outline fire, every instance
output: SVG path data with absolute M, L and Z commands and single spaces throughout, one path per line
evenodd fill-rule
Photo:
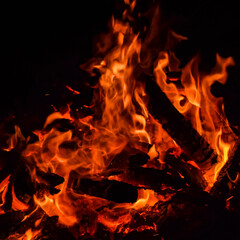
M 171 67 L 170 58 L 166 52 L 160 55 L 155 71 L 156 80 L 158 84 L 176 108 L 185 118 L 190 120 L 193 126 L 204 139 L 210 144 L 212 148 L 216 150 L 219 159 L 217 164 L 207 171 L 205 173 L 205 177 L 210 187 L 212 187 L 220 170 L 228 159 L 229 150 L 234 146 L 236 138 L 230 127 L 226 116 L 224 112 L 223 98 L 213 96 L 211 92 L 211 86 L 216 82 L 223 84 L 225 84 L 227 80 L 227 67 L 235 64 L 231 57 L 225 59 L 216 54 L 216 66 L 213 68 L 211 73 L 207 75 L 201 74 L 198 69 L 199 61 L 198 57 L 193 58 L 182 70 L 182 74 L 180 80 L 183 87 L 179 87 L 172 81 L 168 82 L 168 79 L 165 70 L 170 64 Z
M 145 207 L 146 205 L 151 206 L 153 206 L 156 202 L 160 201 L 159 200 L 155 195 L 154 191 L 150 190 L 148 190 L 140 189 L 138 197 L 139 199 L 133 204 L 132 208 L 137 209 L 139 209 Z
M 31 230 L 33 229 L 28 229 L 25 233 L 21 235 L 19 234 L 12 235 L 7 238 L 9 239 L 13 239 L 26 240 L 30 240 L 37 239 L 37 238 L 40 234 L 40 230 L 36 231 Z
M 18 141 L 18 139 L 20 139 L 25 140 L 24 136 L 23 136 L 20 128 L 19 127 L 15 125 L 14 127 L 15 133 L 11 134 L 6 134 L 8 135 L 7 138 L 6 143 L 7 147 L 5 148 L 3 148 L 3 150 L 8 152 L 9 151 L 10 151 L 15 148 Z
M 35 206 L 40 208 L 49 216 L 58 216 L 59 223 L 70 228 L 78 225 L 79 235 L 87 233 L 93 235 L 97 227 L 97 223 L 101 223 L 113 232 L 130 222 L 132 217 L 131 212 L 153 207 L 159 201 L 165 202 L 169 198 L 137 184 L 138 190 L 138 197 L 135 203 L 114 203 L 103 198 L 91 196 L 81 192 L 75 191 L 76 182 L 81 185 L 81 179 L 103 179 L 123 181 L 121 174 L 111 177 L 106 176 L 113 159 L 125 149 L 132 146 L 149 155 L 149 162 L 141 167 L 146 168 L 153 165 L 155 169 L 164 169 L 164 159 L 167 151 L 173 148 L 173 155 L 180 157 L 182 150 L 163 128 L 161 124 L 149 113 L 147 103 L 147 95 L 144 85 L 138 78 L 140 74 L 136 73 L 142 64 L 141 53 L 143 44 L 138 34 L 135 34 L 129 22 L 117 20 L 113 16 L 111 33 L 117 41 L 112 43 L 113 47 L 107 52 L 104 58 L 92 60 L 83 67 L 91 73 L 97 69 L 101 75 L 97 84 L 92 108 L 95 108 L 95 116 L 89 116 L 82 119 L 73 119 L 70 104 L 64 112 L 56 111 L 47 118 L 42 130 L 35 131 L 38 141 L 28 144 L 22 154 L 33 181 L 38 188 L 33 198 Z M 236 138 L 230 127 L 224 111 L 223 98 L 212 96 L 211 87 L 215 81 L 225 85 L 227 78 L 227 67 L 234 64 L 233 59 L 216 56 L 216 65 L 210 74 L 198 72 L 199 58 L 195 56 L 183 69 L 179 69 L 179 61 L 172 52 L 162 51 L 158 54 L 153 72 L 158 85 L 175 107 L 192 125 L 201 136 L 207 141 L 218 156 L 217 162 L 211 166 L 203 169 L 195 163 L 193 158 L 188 163 L 204 173 L 207 184 L 206 190 L 211 189 L 235 144 Z M 21 202 L 16 195 L 12 184 L 11 186 L 12 202 L 12 210 L 28 211 L 28 204 Z M 21 133 L 20 128 L 16 126 L 15 133 L 8 138 L 7 143 L 8 147 L 2 150 L 9 151 L 15 148 L 18 138 L 25 139 Z M 5 196 L 8 189 L 10 176 L 8 176 L 0 183 L 0 190 L 2 201 L 0 208 L 5 202 Z M 59 182 L 52 186 L 44 179 L 45 174 L 54 174 L 62 178 L 64 182 Z M 20 239 L 33 239 L 41 232 L 28 229 Z M 124 0 L 132 12 L 137 1 Z M 180 77 L 168 77 L 167 73 L 182 71 Z M 82 223 L 84 216 L 88 216 L 90 220 L 89 226 L 85 227 Z M 74 94 L 82 94 L 67 85 L 67 89 Z M 173 32 L 174 37 L 183 40 L 187 39 Z M 156 229 L 156 225 L 144 227 L 146 229 Z M 123 18 L 126 18 L 128 13 L 124 11 Z M 58 127 L 65 124 L 67 129 Z M 162 190 L 169 188 L 162 185 Z M 122 171 L 126 174 L 126 168 Z M 4 210 L 0 209 L 3 215 Z M 54 190 L 54 195 L 50 192 Z
M 8 176 L 1 182 L 0 187 L 1 201 L 0 208 L 1 206 L 0 213 L 1 214 L 5 213 L 4 212 L 4 209 L 3 211 L 2 207 L 5 203 L 5 199 L 6 193 L 8 189 L 10 175 Z
M 28 205 L 19 200 L 16 196 L 14 191 L 14 187 L 12 185 L 12 199 L 13 197 L 12 202 L 12 209 L 15 210 L 19 210 L 24 211 L 28 209 L 29 207 Z

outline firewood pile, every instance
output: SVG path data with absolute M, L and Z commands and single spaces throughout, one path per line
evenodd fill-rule
M 200 169 L 188 163 L 188 159 L 194 159 L 195 151 L 202 149 L 198 154 L 197 162 L 202 159 L 201 163 L 205 161 L 212 161 L 214 152 L 210 147 L 182 116 L 176 111 L 158 86 L 153 82 L 149 82 L 153 99 L 151 103 L 153 115 L 157 116 L 160 122 L 168 116 L 175 116 L 170 118 L 179 121 L 174 125 L 171 120 L 165 122 L 164 128 L 184 150 L 180 155 L 176 156 L 173 149 L 169 149 L 165 156 L 164 166 L 158 166 L 159 162 L 152 162 L 146 167 L 150 158 L 143 149 L 150 149 L 152 145 L 140 143 L 143 150 L 129 144 L 118 154 L 113 158 L 107 169 L 95 177 L 85 176 L 79 181 L 79 169 L 70 172 L 69 183 L 75 193 L 106 199 L 107 203 L 104 207 L 113 208 L 115 204 L 132 203 L 137 201 L 139 189 L 149 189 L 167 198 L 156 202 L 153 206 L 130 210 L 131 220 L 125 224 L 120 224 L 114 232 L 109 231 L 103 224 L 97 223 L 96 232 L 91 236 L 91 221 L 95 222 L 98 214 L 103 211 L 103 207 L 91 212 L 86 211 L 79 223 L 81 230 L 75 227 L 67 228 L 58 223 L 58 216 L 49 217 L 40 207 L 36 211 L 33 196 L 50 195 L 54 195 L 61 191 L 55 187 L 64 182 L 64 178 L 54 173 L 37 170 L 36 175 L 42 182 L 32 180 L 24 158 L 21 154 L 26 146 L 26 140 L 18 139 L 17 145 L 10 151 L 1 150 L 1 180 L 10 175 L 7 190 L 2 192 L 2 204 L 0 208 L 4 211 L 1 215 L 1 239 L 15 239 L 26 233 L 27 229 L 35 228 L 41 230 L 40 236 L 33 239 L 77 239 L 101 239 L 143 239 L 147 237 L 151 239 L 214 239 L 230 239 L 238 233 L 237 223 L 240 212 L 240 204 L 238 173 L 239 175 L 239 147 L 236 143 L 234 153 L 225 164 L 210 192 L 203 191 L 207 184 Z M 77 132 L 76 125 L 68 119 L 57 119 L 45 127 L 45 131 L 50 132 L 53 128 L 63 132 L 71 130 Z M 77 148 L 77 143 L 73 141 L 65 141 L 58 148 L 71 151 Z M 160 99 L 166 102 L 167 110 L 155 108 L 154 103 Z M 1 132 L 10 132 L 11 128 L 6 123 Z M 41 218 L 40 226 L 34 227 L 37 218 Z M 14 198 L 12 190 L 13 186 L 19 203 Z M 129 210 L 119 209 L 119 216 Z M 118 214 L 115 210 L 112 214 Z M 1 188 L 4 188 L 3 181 Z M 200 147 L 194 149 L 196 145 Z

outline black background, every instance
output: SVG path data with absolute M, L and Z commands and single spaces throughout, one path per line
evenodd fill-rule
M 1 98 L 0 117 L 3 118 L 13 113 L 17 119 L 27 118 L 34 115 L 42 119 L 52 110 L 51 104 L 55 105 L 63 103 L 59 99 L 66 99 L 67 91 L 63 85 L 68 84 L 81 92 L 81 96 L 88 103 L 92 97 L 84 88 L 84 75 L 78 66 L 94 55 L 93 40 L 96 35 L 107 31 L 108 22 L 113 14 L 119 16 L 124 7 L 123 0 L 103 0 L 99 1 L 87 0 L 72 4 L 68 3 L 51 5 L 40 3 L 15 5 L 10 3 L 2 6 L 1 35 L 1 63 L 2 68 L 0 92 Z M 213 90 L 217 96 L 224 96 L 228 117 L 233 125 L 240 125 L 240 93 L 240 80 L 239 67 L 240 53 L 239 40 L 240 12 L 236 1 L 191 1 L 161 0 L 160 3 L 164 21 L 170 21 L 177 32 L 188 37 L 189 40 L 181 44 L 178 48 L 177 54 L 183 65 L 199 52 L 202 58 L 202 68 L 207 71 L 213 66 L 217 51 L 222 57 L 233 56 L 237 66 L 231 69 L 228 83 L 224 86 L 216 85 Z M 140 11 L 144 12 L 154 1 L 139 0 L 137 6 Z

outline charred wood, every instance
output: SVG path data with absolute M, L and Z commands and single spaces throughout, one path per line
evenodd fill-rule
M 5 239 L 15 230 L 11 229 L 18 224 L 20 224 L 22 220 L 23 219 L 25 214 L 21 211 L 11 211 L 0 215 L 0 239 Z
M 231 221 L 230 217 L 223 204 L 212 197 L 207 193 L 203 191 L 195 191 L 191 190 L 191 192 L 187 191 L 178 193 L 170 200 L 166 202 L 162 202 L 160 201 L 150 208 L 139 210 L 132 212 L 132 220 L 128 223 L 119 227 L 115 234 L 117 239 L 131 239 L 130 234 L 134 240 L 134 236 L 139 236 L 139 232 L 144 232 L 148 229 L 152 229 L 148 233 L 149 239 L 166 239 L 170 240 L 181 239 L 187 240 L 198 239 L 235 239 L 233 237 L 236 233 L 236 228 L 235 231 L 227 221 Z
M 59 189 L 55 188 L 58 185 L 63 183 L 64 182 L 64 178 L 54 173 L 48 172 L 43 172 L 39 170 L 37 170 L 36 175 L 39 181 L 40 182 L 34 182 L 35 194 L 40 198 L 46 194 L 50 194 L 53 195 L 59 193 L 60 191 Z
M 180 157 L 177 158 L 173 155 L 169 153 L 167 153 L 165 159 L 165 163 L 172 167 L 172 168 L 180 173 L 184 178 L 189 185 L 190 186 L 196 188 L 196 187 L 201 189 L 203 190 L 208 185 L 203 177 L 201 170 L 186 162 Z
M 171 171 L 170 169 L 168 170 L 169 171 L 150 168 L 137 167 L 135 168 L 130 170 L 130 172 L 125 175 L 126 179 L 125 180 L 137 185 L 140 185 L 153 190 L 157 192 L 161 193 L 163 188 L 168 187 L 170 187 L 176 189 L 176 190 L 181 188 L 185 186 L 185 180 L 182 178 L 180 176 L 177 172 Z
M 143 152 L 138 151 L 140 152 L 139 153 L 132 155 L 129 157 L 129 164 L 130 168 L 138 167 L 143 165 L 147 163 L 150 158 L 149 155 Z
M 74 240 L 76 239 L 69 230 L 68 228 L 65 228 L 59 225 L 58 222 L 58 217 L 54 216 L 56 217 L 46 217 L 42 220 L 41 225 L 43 228 L 40 235 L 36 240 L 47 239 L 63 239 Z
M 205 163 L 214 164 L 217 160 L 217 156 L 213 150 L 210 146 L 198 133 L 192 126 L 190 122 L 185 119 L 177 110 L 170 101 L 157 84 L 151 77 L 145 76 L 144 83 L 145 81 L 146 89 L 147 93 L 149 93 L 149 102 L 148 102 L 150 113 L 157 118 L 162 125 L 163 129 L 167 131 L 168 133 L 176 142 L 182 149 L 188 158 L 189 159 L 193 160 L 202 167 L 206 167 L 208 164 Z
M 32 209 L 28 212 L 16 211 L 12 211 L 2 215 L 0 215 L 0 223 L 1 221 L 0 227 L 1 231 L 0 232 L 0 239 L 18 239 L 18 235 L 19 236 L 23 234 L 29 229 L 30 229 L 34 228 L 34 224 L 36 220 L 42 218 L 40 217 L 46 216 L 42 209 L 39 208 L 39 209 L 34 212 L 34 213 L 29 215 L 24 221 L 24 218 L 34 209 Z
M 137 187 L 135 187 L 129 184 L 112 180 L 104 179 L 99 181 L 95 181 L 91 179 L 80 179 L 80 184 L 74 187 L 74 190 L 80 193 L 98 197 L 103 198 L 107 200 L 119 203 L 128 202 L 134 202 L 137 200 L 138 194 Z
M 127 151 L 126 150 L 121 152 L 120 154 L 116 155 L 109 165 L 108 169 L 115 169 L 122 170 L 130 167 L 131 168 L 141 166 L 147 163 L 150 157 L 149 156 L 149 155 L 139 150 L 135 149 L 131 149 Z
M 41 182 L 48 186 L 54 187 L 64 182 L 64 178 L 54 173 L 48 172 L 45 173 L 45 172 L 39 170 L 37 171 L 37 175 L 41 180 Z

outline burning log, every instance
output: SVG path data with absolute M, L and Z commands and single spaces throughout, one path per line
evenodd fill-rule
M 148 77 L 145 77 L 146 90 L 149 94 L 149 109 L 152 115 L 156 117 L 162 125 L 163 129 L 167 131 L 168 133 L 176 142 L 182 149 L 187 158 L 196 161 L 197 164 L 202 167 L 206 167 L 206 163 L 212 164 L 217 162 L 217 156 L 209 145 L 198 133 L 192 126 L 190 122 L 185 119 L 176 109 L 169 100 L 154 80 Z
M 38 178 L 41 179 L 41 182 L 48 186 L 54 187 L 64 182 L 64 178 L 56 174 L 50 172 L 46 173 L 39 170 L 38 169 L 37 174 Z
M 59 193 L 60 191 L 59 189 L 55 188 L 58 185 L 63 183 L 64 182 L 64 178 L 56 174 L 49 172 L 46 173 L 39 170 L 37 172 L 37 176 L 40 181 L 40 183 L 35 183 L 35 190 L 37 195 L 40 195 L 44 193 L 49 193 L 52 195 Z
M 37 239 L 65 239 L 74 240 L 76 239 L 70 232 L 68 228 L 60 227 L 59 228 L 58 221 L 58 217 L 54 216 L 55 217 L 45 217 L 42 222 L 41 224 L 43 227 L 40 237 Z
M 15 211 L 9 212 L 0 216 L 0 223 L 1 221 L 0 230 L 0 239 L 21 239 L 25 239 L 27 231 L 31 232 L 36 232 L 36 237 L 33 239 L 70 239 L 74 240 L 75 239 L 70 232 L 69 229 L 62 227 L 64 226 L 59 226 L 58 221 L 58 217 L 54 216 L 53 217 L 49 217 L 45 214 L 41 208 L 40 208 L 29 215 L 20 211 Z M 35 223 L 39 220 L 41 220 L 38 225 Z
M 118 171 L 123 171 L 129 168 L 133 168 L 141 166 L 147 163 L 150 157 L 149 156 L 149 155 L 144 152 L 143 152 L 140 150 L 133 148 L 126 147 L 121 153 L 115 156 L 108 167 L 109 171 L 110 169 L 114 169 Z
M 201 189 L 203 190 L 208 185 L 203 177 L 203 176 L 201 171 L 192 165 L 186 162 L 185 163 L 181 157 L 177 158 L 173 155 L 168 153 L 165 158 L 165 162 L 172 167 L 181 174 L 189 185 L 190 186 L 196 188 L 196 187 Z
M 85 194 L 102 198 L 119 203 L 126 202 L 134 202 L 137 200 L 138 194 L 137 187 L 131 185 L 126 183 L 120 182 L 113 180 L 104 179 L 99 181 L 90 179 L 81 179 L 80 184 L 77 186 L 73 187 L 74 191 L 81 192 Z
M 161 189 L 166 186 L 171 187 L 177 190 L 185 186 L 185 180 L 182 178 L 180 176 L 177 172 L 171 171 L 169 168 L 169 171 L 150 168 L 136 167 L 138 168 L 131 169 L 129 173 L 125 175 L 126 179 L 124 180 L 128 181 L 133 182 L 133 183 L 142 185 L 147 188 L 152 189 L 156 192 L 163 193 L 161 192 L 165 192 Z
M 150 158 L 148 154 L 138 151 L 140 152 L 129 157 L 129 164 L 131 168 L 132 168 L 136 167 L 141 166 L 147 163 L 149 159 Z
M 166 186 L 176 189 L 176 190 L 185 187 L 187 183 L 191 188 L 197 188 L 202 191 L 207 185 L 207 184 L 200 170 L 188 163 L 184 162 L 181 157 L 176 158 L 174 155 L 166 154 L 165 160 L 166 166 L 164 170 L 161 170 L 153 168 L 147 168 L 136 166 L 133 168 L 130 167 L 129 169 L 120 175 L 122 180 L 122 181 L 136 185 L 140 185 L 146 188 L 152 189 L 156 192 L 163 193 L 162 188 Z
M 0 223 L 1 221 L 0 230 L 0 239 L 20 239 L 19 237 L 25 233 L 28 229 L 32 229 L 35 228 L 35 224 L 36 220 L 42 218 L 46 218 L 47 216 L 46 215 L 41 208 L 36 209 L 32 214 L 30 214 L 33 209 L 32 210 L 28 212 L 16 211 L 12 211 L 5 213 L 7 214 L 0 215 Z
M 117 155 L 113 160 L 109 166 L 107 173 L 110 171 L 110 175 L 116 175 L 120 174 L 120 179 L 124 182 L 138 186 L 140 185 L 146 188 L 152 189 L 157 192 L 162 192 L 162 187 L 165 186 L 172 187 L 175 189 L 179 189 L 185 186 L 186 181 L 179 175 L 178 171 L 181 172 L 176 168 L 172 169 L 168 168 L 161 170 L 154 168 L 145 168 L 141 166 L 147 163 L 149 159 L 149 155 L 139 150 L 133 149 L 136 153 L 132 155 L 124 151 Z M 116 169 L 116 174 L 114 173 L 112 169 Z
M 131 221 L 125 225 L 119 226 L 115 234 L 115 239 L 142 239 L 139 234 L 139 232 L 145 232 L 150 239 L 167 239 L 171 240 L 178 239 L 229 239 L 236 234 L 236 228 L 235 230 L 227 223 L 230 219 L 221 201 L 217 201 L 207 193 L 203 191 L 195 191 L 191 190 L 177 193 L 172 199 L 166 202 L 162 202 L 160 201 L 150 208 L 133 211 Z M 230 228 L 235 231 L 230 232 Z
M 13 227 L 17 225 L 18 224 L 20 224 L 23 219 L 25 214 L 21 211 L 11 211 L 0 215 L 0 239 L 6 239 L 9 235 Z

